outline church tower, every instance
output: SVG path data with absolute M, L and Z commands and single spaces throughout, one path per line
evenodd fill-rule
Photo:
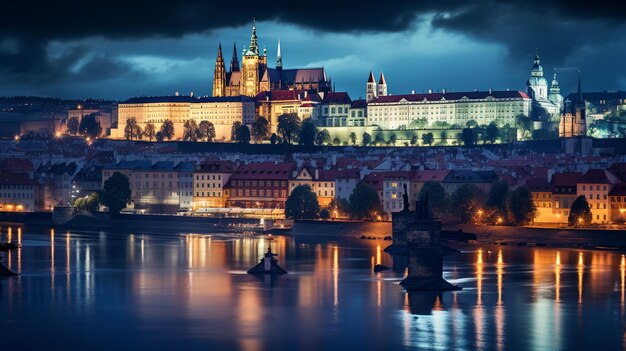
M 218 47 L 218 53 L 214 70 L 214 75 L 212 96 L 217 97 L 225 96 L 226 74 L 225 67 L 223 58 L 222 53 L 221 42 Z
M 377 96 L 387 96 L 387 85 L 386 80 L 383 73 L 381 72 L 377 88 Z
M 259 50 L 258 40 L 256 32 L 256 22 L 253 20 L 252 32 L 249 49 L 245 52 L 242 58 L 240 94 L 251 97 L 255 97 L 259 92 L 261 75 L 265 70 L 267 66 L 266 56 L 265 53 L 261 54 Z
M 582 92 L 580 75 L 579 75 L 577 96 L 576 97 L 576 101 L 569 107 L 569 111 L 565 110 L 561 118 L 559 125 L 559 137 L 570 137 L 585 136 L 587 127 L 586 120 L 586 107 Z
M 367 81 L 366 94 L 366 102 L 369 102 L 374 100 L 377 96 L 377 86 L 372 70 L 370 70 L 369 76 Z
M 278 41 L 277 53 L 276 64 L 276 69 L 278 70 L 282 70 L 282 58 L 281 51 L 280 38 Z
M 561 93 L 559 84 L 557 80 L 556 68 L 555 70 L 548 97 L 550 101 L 554 103 L 557 107 L 557 111 L 561 111 L 563 107 L 563 97 Z
M 536 100 L 543 101 L 548 99 L 548 84 L 546 79 L 544 76 L 543 68 L 540 64 L 540 57 L 537 51 L 531 71 L 531 75 L 527 82 L 527 92 L 530 97 Z

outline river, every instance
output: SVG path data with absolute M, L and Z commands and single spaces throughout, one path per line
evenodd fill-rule
M 265 236 L 179 234 L 163 235 L 93 232 L 57 232 L 49 229 L 3 228 L 1 234 L 21 243 L 22 248 L 5 256 L 4 264 L 21 275 L 11 278 L 0 278 L 0 333 L 3 349 L 38 350 L 49 348 L 63 350 L 296 350 L 384 349 L 393 350 L 580 350 L 587 349 L 620 350 L 626 347 L 625 297 L 626 263 L 624 255 L 612 252 L 546 248 L 479 245 L 456 246 L 462 252 L 444 257 L 445 279 L 464 288 L 460 291 L 439 293 L 405 293 L 398 284 L 403 276 L 402 270 L 373 273 L 374 264 L 393 265 L 393 258 L 382 251 L 389 241 L 307 236 L 299 237 L 277 236 L 271 243 L 282 267 L 290 272 L 286 276 L 258 277 L 248 275 L 244 272 L 256 264 L 270 242 Z

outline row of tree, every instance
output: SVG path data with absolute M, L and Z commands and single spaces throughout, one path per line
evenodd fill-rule
M 94 113 L 83 116 L 79 121 L 79 117 L 70 117 L 67 122 L 67 133 L 71 135 L 81 135 L 87 137 L 95 138 L 101 135 L 102 129 L 100 124 L 96 117 L 96 113 Z

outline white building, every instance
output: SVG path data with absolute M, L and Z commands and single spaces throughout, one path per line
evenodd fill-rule
M 530 116 L 531 99 L 526 93 L 519 91 L 493 91 L 458 92 L 448 92 L 420 94 L 381 96 L 370 102 L 367 109 L 367 125 L 376 125 L 384 129 L 398 129 L 403 126 L 408 128 L 413 120 L 426 120 L 428 127 L 437 122 L 445 122 L 451 125 L 458 125 L 464 128 L 468 121 L 475 120 L 479 125 L 488 124 L 494 121 L 501 126 L 508 124 L 514 126 L 518 115 Z

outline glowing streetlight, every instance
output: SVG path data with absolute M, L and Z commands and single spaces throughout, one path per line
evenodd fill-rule
M 61 133 L 57 131 L 55 135 L 56 138 L 60 138 L 61 137 Z
M 15 141 L 19 141 L 20 140 L 20 136 L 19 135 L 15 135 L 14 138 Z
M 578 220 L 579 225 L 582 225 L 583 221 L 583 218 L 581 217 L 579 217 Z
M 500 224 L 504 221 L 503 220 L 502 217 L 498 217 L 497 221 L 499 225 Z

